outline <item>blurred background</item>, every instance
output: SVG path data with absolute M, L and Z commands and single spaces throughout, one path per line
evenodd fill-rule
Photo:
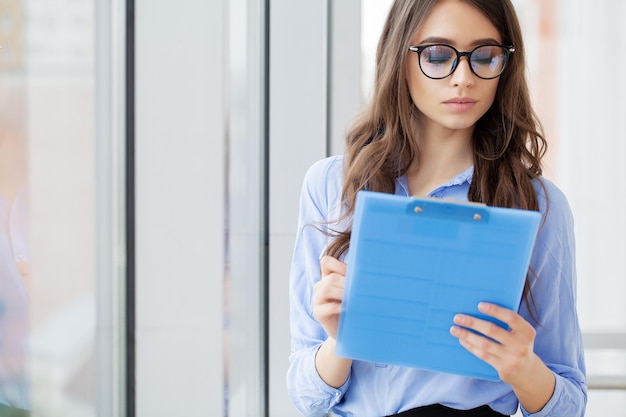
M 307 168 L 317 159 L 342 152 L 345 129 L 367 102 L 372 88 L 375 48 L 391 0 L 353 0 L 309 2 L 282 0 L 187 0 L 180 2 L 157 0 L 0 0 L 0 415 L 64 416 L 296 416 L 284 389 L 289 350 L 288 279 L 302 177 Z M 624 67 L 626 3 L 609 0 L 514 0 L 525 36 L 532 96 L 550 142 L 544 173 L 567 194 L 576 220 L 579 311 L 585 339 L 589 384 L 588 416 L 626 416 L 626 221 L 623 215 L 626 147 L 626 81 L 619 70 Z

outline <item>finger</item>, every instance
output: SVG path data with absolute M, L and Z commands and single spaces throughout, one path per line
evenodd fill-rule
M 460 343 L 468 350 L 475 355 L 484 360 L 494 360 L 490 357 L 497 358 L 501 358 L 506 355 L 505 346 L 497 342 L 486 337 L 482 336 L 464 328 L 456 326 L 452 326 L 449 333 L 458 338 Z
M 525 320 L 515 312 L 507 308 L 505 308 L 495 304 L 485 302 L 481 302 L 478 306 L 479 311 L 487 315 L 495 318 L 505 323 L 512 329 L 524 327 Z
M 341 302 L 326 302 L 328 303 L 319 304 L 314 306 L 314 316 L 319 319 L 326 320 L 340 315 L 341 311 Z
M 489 364 L 497 370 L 502 366 L 503 361 L 500 357 L 493 353 L 488 350 L 483 349 L 482 346 L 472 344 L 472 343 L 464 339 L 459 339 L 459 343 L 467 350 L 475 356 Z
M 474 334 L 468 330 L 453 326 L 451 329 L 451 333 L 459 338 L 459 344 L 476 357 L 491 365 L 500 374 L 502 369 L 506 369 L 507 365 L 506 347 L 481 336 Z
M 313 303 L 320 303 L 332 301 L 341 301 L 343 297 L 343 286 L 333 285 L 329 285 L 324 282 L 319 281 L 314 287 Z
M 345 285 L 345 276 L 337 273 L 330 273 L 330 274 L 322 276 L 322 278 L 314 284 L 314 291 L 319 290 L 324 287 L 335 287 L 343 289 Z
M 481 302 L 478 306 L 479 311 L 485 314 L 495 318 L 507 324 L 510 329 L 510 333 L 520 335 L 526 339 L 530 338 L 534 339 L 536 332 L 532 325 L 525 320 L 521 315 L 514 311 L 491 303 Z
M 331 256 L 326 255 L 322 257 L 320 263 L 322 276 L 331 274 L 332 273 L 336 273 L 345 276 L 346 272 L 346 264 Z
M 508 344 L 512 338 L 511 333 L 493 322 L 462 314 L 457 314 L 454 318 L 454 323 L 465 328 L 474 330 L 502 344 Z M 469 332 L 467 333 L 474 334 Z

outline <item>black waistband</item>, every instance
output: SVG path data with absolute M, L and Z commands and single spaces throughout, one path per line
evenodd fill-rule
M 495 411 L 486 405 L 476 408 L 468 410 L 460 410 L 446 407 L 438 404 L 420 407 L 397 414 L 392 415 L 394 416 L 409 417 L 455 417 L 460 416 L 483 417 L 502 417 L 503 415 Z

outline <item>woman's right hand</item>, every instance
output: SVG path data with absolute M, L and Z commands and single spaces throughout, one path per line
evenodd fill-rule
M 336 339 L 344 287 L 346 270 L 346 264 L 331 256 L 324 256 L 321 260 L 321 280 L 315 284 L 313 298 L 313 314 L 315 318 L 322 326 L 330 338 Z

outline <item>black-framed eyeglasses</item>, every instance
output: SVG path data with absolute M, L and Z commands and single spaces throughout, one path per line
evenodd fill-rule
M 409 46 L 409 50 L 418 54 L 418 58 L 420 69 L 426 77 L 433 79 L 442 79 L 451 75 L 457 67 L 461 57 L 466 56 L 469 62 L 471 71 L 479 78 L 488 80 L 496 78 L 502 74 L 507 64 L 510 54 L 516 50 L 513 46 L 495 45 L 481 45 L 468 52 L 461 52 L 449 45 L 443 44 L 428 44 L 430 45 L 413 46 Z

